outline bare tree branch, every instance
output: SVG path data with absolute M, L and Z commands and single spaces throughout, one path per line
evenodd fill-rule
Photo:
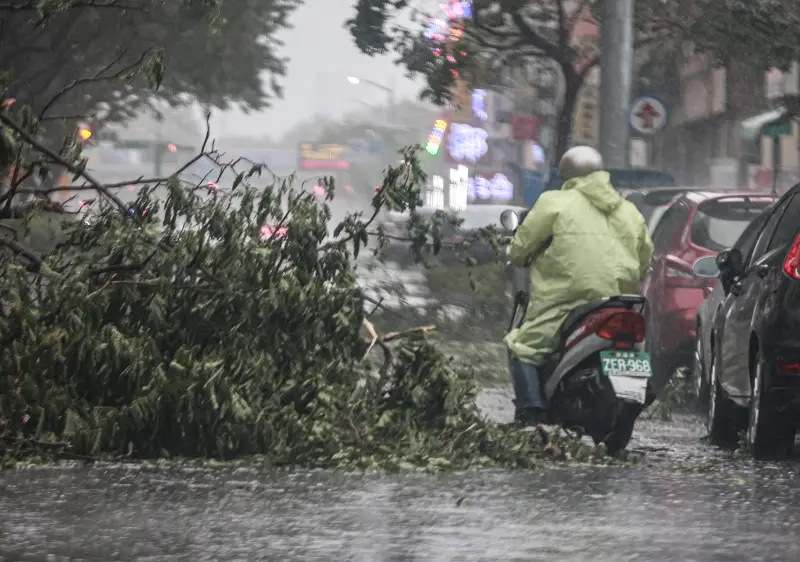
M 585 13 L 590 9 L 590 4 L 594 4 L 595 0 L 581 0 L 572 13 L 568 18 L 567 25 L 570 35 L 573 33 L 578 22 L 583 18 Z
M 74 80 L 53 96 L 40 112 L 40 117 L 44 117 L 49 109 L 62 97 L 75 88 L 84 84 L 117 79 L 141 66 L 148 54 L 154 51 L 151 48 L 144 51 L 137 61 L 129 65 L 124 67 L 114 74 L 102 76 L 121 60 L 127 52 L 127 49 L 123 50 L 121 54 L 92 77 L 79 79 Z
M 561 51 L 557 45 L 549 41 L 545 38 L 536 30 L 526 22 L 523 16 L 517 11 L 512 14 L 512 19 L 524 38 L 526 38 L 529 44 L 541 50 L 547 57 L 551 58 L 557 62 L 562 63 L 565 53 Z
M 121 10 L 131 10 L 144 11 L 144 7 L 140 5 L 125 4 L 116 0 L 74 0 L 69 3 L 69 8 L 115 8 Z M 13 2 L 8 2 L 0 3 L 0 12 L 4 11 L 11 12 L 38 11 L 40 7 L 39 2 L 31 1 L 20 3 Z
M 69 162 L 60 155 L 40 142 L 20 125 L 6 114 L 0 111 L 0 121 L 19 135 L 24 142 L 42 154 L 47 156 L 52 162 L 62 166 L 73 174 L 82 176 L 100 192 L 114 202 L 115 204 L 125 216 L 129 216 L 128 207 L 118 197 L 82 168 L 73 163 Z
M 42 257 L 32 250 L 26 247 L 15 240 L 11 240 L 6 238 L 0 238 L 0 244 L 5 246 L 12 250 L 15 255 L 22 256 L 28 259 L 35 265 L 37 270 L 43 262 Z
M 564 2 L 567 0 L 555 0 L 557 8 L 558 30 L 558 43 L 559 49 L 563 52 L 568 48 L 572 30 L 567 23 L 567 17 Z
M 634 41 L 634 49 L 641 48 L 665 39 L 669 38 L 669 32 L 665 30 L 664 32 L 657 34 L 642 37 Z M 592 69 L 600 63 L 601 56 L 598 52 L 579 73 L 582 78 L 585 78 Z

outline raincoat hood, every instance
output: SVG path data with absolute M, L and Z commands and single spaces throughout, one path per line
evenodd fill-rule
M 574 189 L 582 193 L 592 204 L 592 205 L 605 214 L 609 214 L 613 212 L 621 205 L 623 198 L 610 182 L 610 173 L 603 171 L 599 171 L 586 176 L 569 180 L 563 185 L 562 190 L 567 190 Z

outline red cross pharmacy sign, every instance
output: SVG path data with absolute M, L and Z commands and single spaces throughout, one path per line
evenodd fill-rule
M 630 124 L 634 131 L 642 135 L 651 135 L 656 133 L 663 129 L 667 122 L 668 115 L 668 111 L 665 104 L 657 98 L 652 96 L 643 96 L 634 100 L 631 105 L 630 118 Z

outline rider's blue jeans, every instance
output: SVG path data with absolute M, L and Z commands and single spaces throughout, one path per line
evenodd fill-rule
M 541 391 L 540 378 L 539 370 L 537 366 L 520 360 L 515 357 L 511 357 L 511 372 L 512 380 L 516 401 L 516 410 L 533 409 L 546 409 L 546 404 Z

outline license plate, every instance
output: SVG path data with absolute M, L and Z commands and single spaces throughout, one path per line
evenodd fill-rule
M 611 377 L 625 377 L 648 378 L 652 376 L 652 368 L 649 353 L 641 352 L 611 351 L 603 351 L 600 353 L 601 363 L 601 368 L 604 375 Z
M 647 389 L 647 385 L 648 379 L 641 377 L 616 376 L 609 377 L 617 397 L 626 400 L 642 404 L 646 403 Z
M 643 404 L 646 400 L 648 378 L 652 376 L 652 368 L 649 354 L 641 352 L 605 351 L 600 353 L 601 359 L 601 367 L 604 374 L 608 376 L 614 388 L 616 395 L 620 398 Z

